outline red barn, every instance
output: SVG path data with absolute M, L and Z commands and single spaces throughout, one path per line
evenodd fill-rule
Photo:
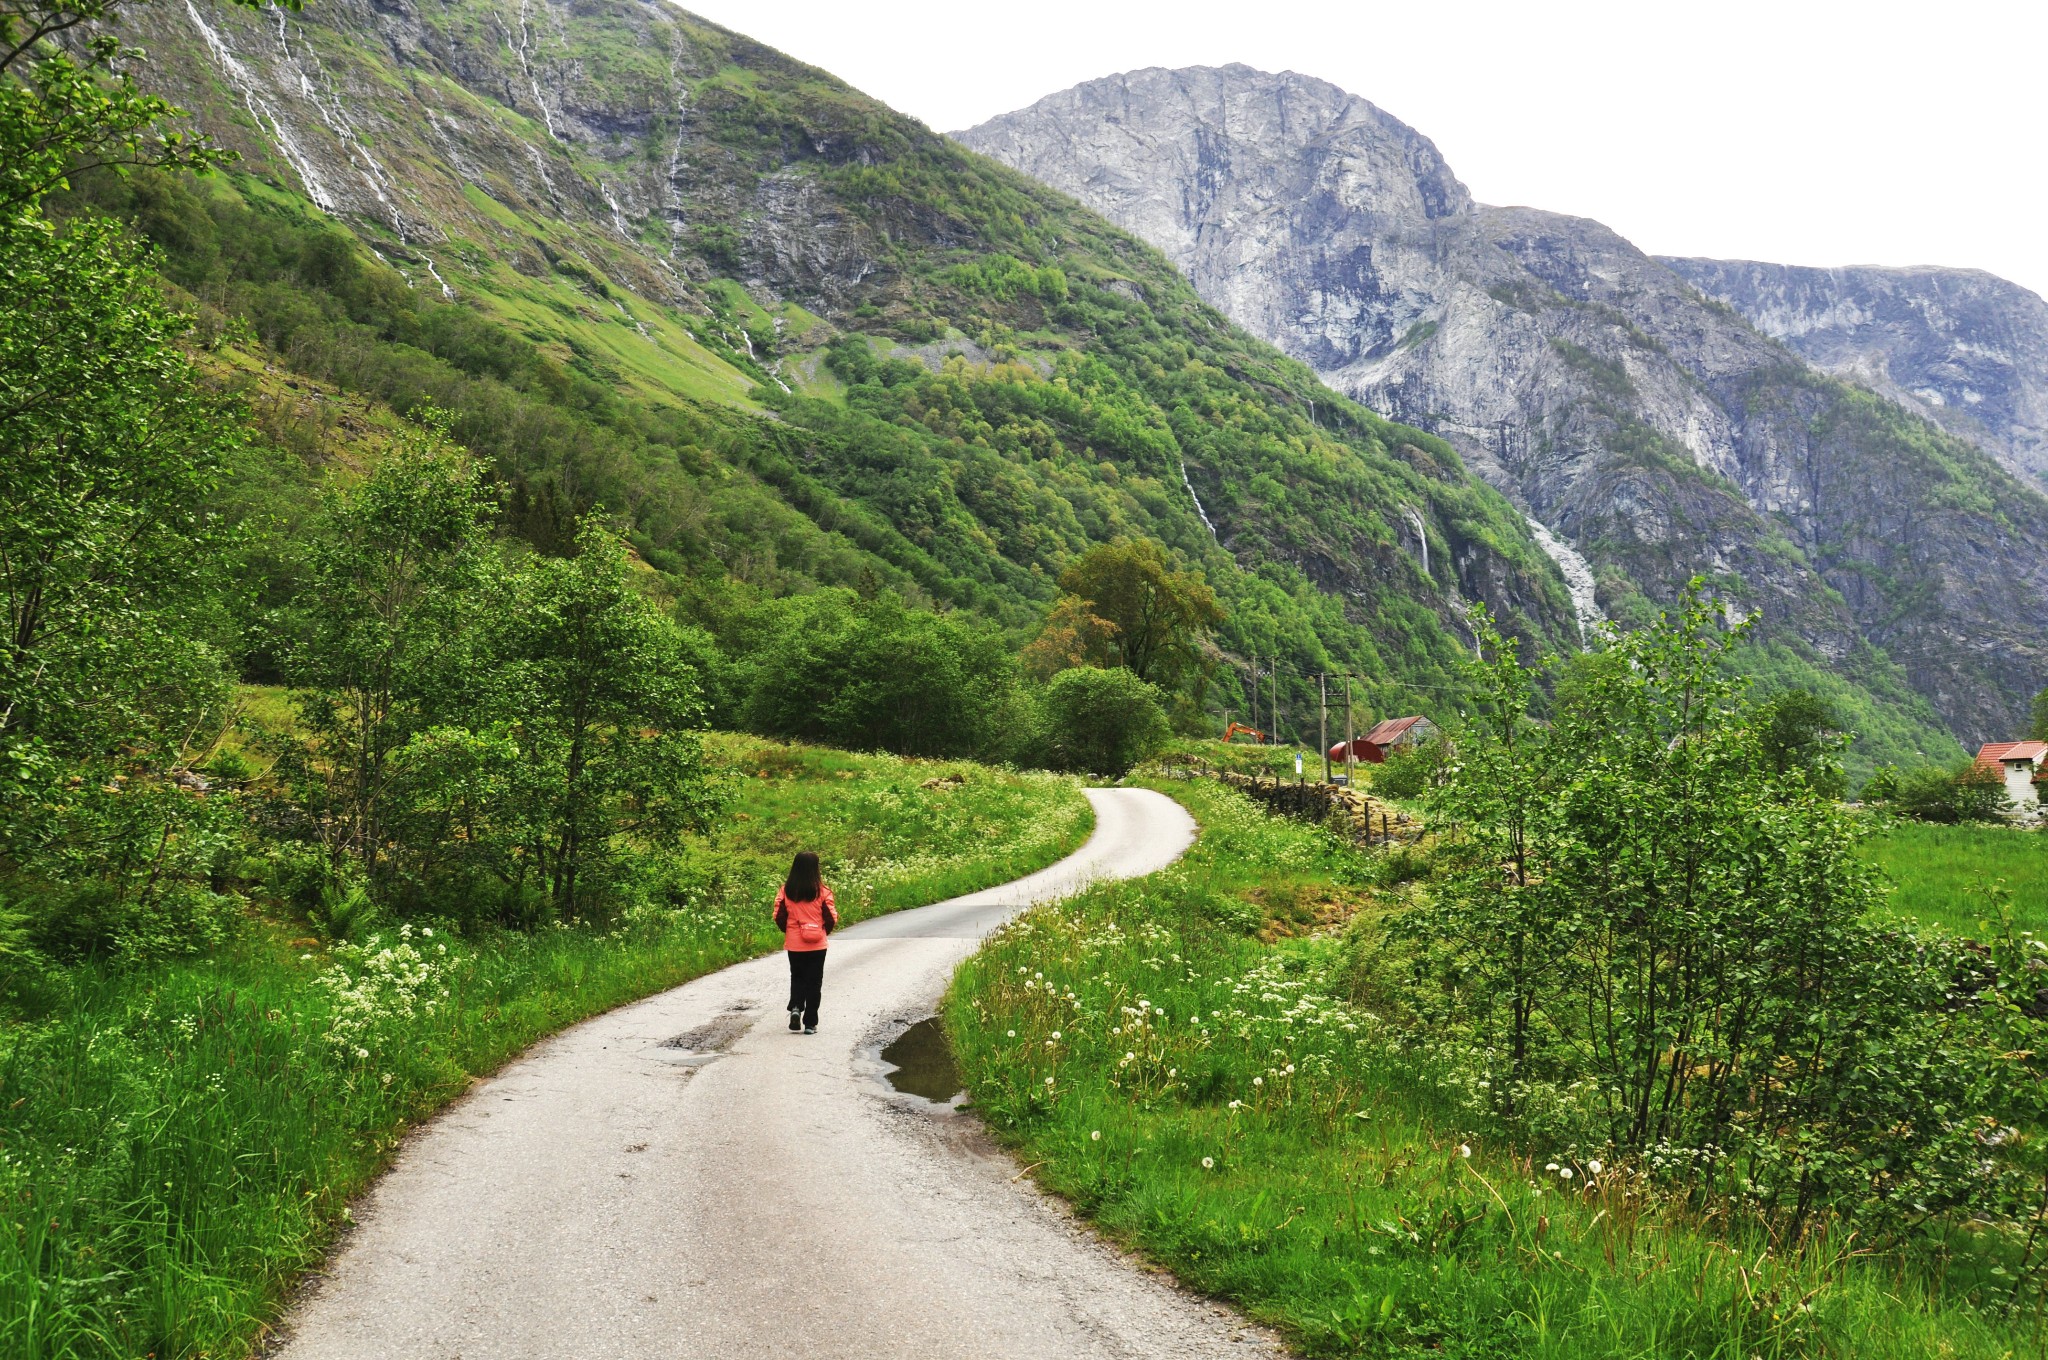
M 1418 745 L 1436 735 L 1439 729 L 1428 718 L 1417 715 L 1383 720 L 1353 742 L 1356 760 L 1362 763 L 1383 763 L 1390 753 Z M 1339 741 L 1328 750 L 1331 761 L 1342 762 L 1345 758 L 1345 742 Z

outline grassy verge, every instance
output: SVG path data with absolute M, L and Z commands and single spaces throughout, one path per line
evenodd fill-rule
M 608 925 L 464 940 L 409 925 L 330 951 L 303 937 L 304 923 L 255 918 L 235 946 L 219 955 L 136 972 L 81 966 L 52 979 L 46 1012 L 0 1026 L 0 1354 L 14 1358 L 244 1355 L 294 1277 L 318 1261 L 353 1196 L 383 1167 L 407 1129 L 540 1037 L 578 1020 L 776 947 L 765 907 L 795 848 L 818 849 L 850 918 L 873 915 L 1004 881 L 1055 860 L 1084 839 L 1092 817 L 1072 781 L 949 763 L 907 761 L 717 737 L 712 752 L 738 779 L 724 829 L 691 847 L 690 900 Z M 954 773 L 965 783 L 925 786 Z
M 968 963 L 949 994 L 945 1016 L 978 1107 L 1042 1180 L 1116 1238 L 1150 1255 L 1193 1286 L 1236 1301 L 1313 1356 L 1572 1357 L 1990 1357 L 2039 1353 L 2032 1330 L 1998 1323 L 1959 1299 L 1978 1283 L 1956 1272 L 1943 1293 L 1909 1269 L 1861 1257 L 1854 1243 L 1822 1240 L 1786 1253 L 1760 1234 L 1699 1219 L 1657 1199 L 1640 1178 L 1552 1151 L 1490 1146 L 1460 1127 L 1451 1102 L 1433 1099 L 1431 1066 L 1345 993 L 1346 956 L 1361 934 L 1333 926 L 1347 904 L 1371 913 L 1370 863 L 1310 828 L 1263 816 L 1245 799 L 1209 782 L 1165 785 L 1204 825 L 1197 847 L 1174 869 L 1027 913 Z M 1336 905 L 1293 934 L 1275 905 L 1321 897 Z
M 2048 834 L 1987 825 L 1941 825 L 1901 820 L 1889 822 L 1863 842 L 1864 854 L 1887 872 L 1894 885 L 1887 907 L 1896 915 L 1965 935 L 1978 935 L 1986 906 L 1981 887 L 2003 881 L 2010 892 L 2020 928 L 2048 936 Z

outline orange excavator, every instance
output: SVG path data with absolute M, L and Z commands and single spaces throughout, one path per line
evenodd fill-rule
M 1228 725 L 1222 739 L 1226 743 L 1230 742 L 1236 736 L 1242 734 L 1252 736 L 1257 744 L 1266 744 L 1266 735 L 1261 731 L 1243 723 L 1233 722 Z

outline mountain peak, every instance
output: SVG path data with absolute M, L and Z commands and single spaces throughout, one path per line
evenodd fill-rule
M 1091 80 L 954 135 L 956 140 L 1036 175 L 1020 157 L 1051 153 L 1064 140 L 1069 161 L 1085 158 L 1112 174 L 1114 165 L 1143 159 L 1148 179 L 1170 166 L 1179 178 L 1218 184 L 1255 172 L 1275 190 L 1327 196 L 1334 207 L 1386 216 L 1447 217 L 1471 212 L 1472 198 L 1431 140 L 1370 102 L 1324 80 L 1291 71 L 1270 73 L 1240 63 L 1220 67 L 1146 68 Z M 1137 230 L 1165 248 L 1197 206 L 1161 204 L 1163 211 Z M 1036 176 L 1058 185 L 1056 174 Z
M 1858 352 L 1894 354 L 1892 374 L 1937 360 L 1954 395 L 1929 380 L 1904 393 L 1958 431 L 1976 410 L 2021 426 L 2033 419 L 2032 393 L 2014 375 L 2034 362 L 2021 334 L 1992 355 L 1961 351 L 1939 324 L 1983 291 L 1978 280 L 1946 275 L 1890 297 L 1885 280 L 1830 276 L 1709 278 L 1685 261 L 1658 262 L 1600 223 L 1530 208 L 1476 206 L 1429 139 L 1362 99 L 1312 78 L 1229 67 L 1139 71 L 1081 85 L 959 135 L 962 141 L 1068 193 L 1160 247 L 1224 314 L 1313 366 L 1330 385 L 1378 411 L 1441 435 L 1498 488 L 1591 559 L 1601 607 L 1615 617 L 1645 616 L 1695 575 L 1714 580 L 1732 616 L 1760 617 L 1760 634 L 1797 660 L 1798 682 L 1825 688 L 1821 669 L 1866 670 L 1886 697 L 1853 720 L 1867 734 L 1922 724 L 1929 704 L 1956 730 L 1971 735 L 2013 728 L 2048 647 L 2034 618 L 2048 616 L 2048 567 L 2001 528 L 2003 512 L 2033 518 L 2048 508 L 1984 453 L 1833 377 L 1896 392 L 1846 365 L 1801 363 L 1795 332 L 1882 314 L 1855 335 Z M 1755 297 L 1710 303 L 1720 293 L 1768 295 L 1785 324 L 1760 316 Z

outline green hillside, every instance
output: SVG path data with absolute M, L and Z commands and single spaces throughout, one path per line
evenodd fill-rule
M 289 17 L 208 11 L 205 34 L 181 8 L 145 10 L 137 26 L 153 57 L 143 78 L 194 111 L 198 126 L 243 153 L 235 177 L 101 179 L 82 191 L 163 246 L 166 276 L 196 300 L 221 347 L 401 413 L 426 402 L 452 412 L 455 437 L 491 458 L 516 493 L 515 528 L 545 548 L 577 512 L 597 504 L 627 518 L 642 556 L 701 601 L 712 579 L 739 586 L 699 611 L 713 628 L 734 599 L 840 584 L 983 614 L 1024 636 L 1052 600 L 1061 566 L 1089 545 L 1127 534 L 1156 537 L 1206 572 L 1229 610 L 1210 705 L 1243 707 L 1232 659 L 1279 656 L 1290 730 L 1306 722 L 1312 671 L 1359 671 L 1375 707 L 1414 707 L 1452 684 L 1468 600 L 1479 600 L 1547 650 L 1578 641 L 1563 583 L 1508 502 L 1467 474 L 1445 444 L 1348 403 L 1208 309 L 1157 253 L 1051 192 L 960 148 L 821 73 L 682 13 L 632 0 L 537 14 L 525 54 L 501 41 L 519 17 L 489 2 L 421 10 L 403 43 L 372 42 L 373 10 L 337 0 Z M 317 458 L 349 455 L 331 431 L 276 427 L 272 436 Z

